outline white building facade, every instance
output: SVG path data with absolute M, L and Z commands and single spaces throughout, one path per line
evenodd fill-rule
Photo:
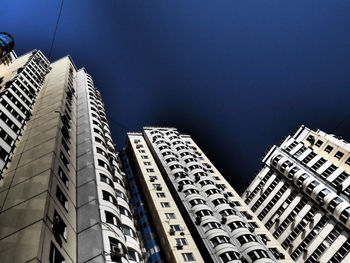
M 288 252 L 296 262 L 334 262 L 350 262 L 350 234 L 349 230 L 350 224 L 350 205 L 349 201 L 350 193 L 350 144 L 333 135 L 327 134 L 319 130 L 313 131 L 301 125 L 293 136 L 289 136 L 278 146 L 273 146 L 263 158 L 263 167 L 242 196 L 245 201 L 266 227 Z
M 249 208 L 225 179 L 219 172 L 195 143 L 190 136 L 181 134 L 174 128 L 150 127 L 145 127 L 142 134 L 129 134 L 131 144 L 136 135 L 147 143 L 140 148 L 134 147 L 134 155 L 139 156 L 139 162 L 143 162 L 146 166 L 142 165 L 151 177 L 153 171 L 160 171 L 162 178 L 166 184 L 168 193 L 175 202 L 203 258 L 208 262 L 222 263 L 231 262 L 254 262 L 258 263 L 279 262 L 294 262 L 254 215 Z M 160 181 L 155 179 L 153 181 L 145 183 L 157 185 Z M 152 162 L 149 162 L 148 152 L 152 153 Z M 164 186 L 159 188 L 159 195 L 163 192 Z M 161 195 L 158 201 L 162 201 Z M 155 178 L 160 177 L 158 173 Z M 158 213 L 162 213 L 161 208 Z M 187 261 L 196 261 L 194 256 L 194 260 Z

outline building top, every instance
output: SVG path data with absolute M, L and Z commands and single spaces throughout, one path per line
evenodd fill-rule
M 15 42 L 13 37 L 9 34 L 5 32 L 0 32 L 0 58 L 11 52 L 14 48 Z

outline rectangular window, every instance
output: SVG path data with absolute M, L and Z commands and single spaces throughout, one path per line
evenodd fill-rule
M 56 210 L 54 210 L 54 214 L 52 230 L 54 235 L 59 235 L 65 239 L 63 240 L 67 240 L 67 227 L 63 220 L 59 215 Z
M 171 229 L 173 229 L 175 231 L 183 231 L 183 228 L 179 225 L 170 225 Z
M 144 162 L 144 165 L 148 166 L 152 164 L 149 162 Z
M 150 172 L 150 173 L 155 171 L 153 170 L 155 169 L 146 169 L 146 172 Z
M 186 239 L 187 238 L 175 238 L 176 244 L 177 246 L 182 245 L 188 245 L 188 243 Z
M 344 155 L 344 153 L 339 151 L 337 151 L 336 155 L 335 153 L 335 158 L 339 159 L 340 160 Z
M 58 174 L 60 178 L 64 184 L 68 189 L 69 186 L 69 182 L 68 178 L 64 172 L 61 167 L 59 167 Z
M 349 165 L 350 167 L 350 157 L 346 160 L 345 164 Z
M 158 196 L 156 197 L 161 198 L 165 198 L 166 196 L 164 192 L 159 192 L 155 194 Z
M 145 150 L 139 150 L 139 153 L 145 153 Z
M 64 257 L 61 254 L 52 241 L 51 242 L 50 249 L 49 262 L 52 263 L 64 263 L 65 261 Z
M 168 202 L 161 202 L 161 206 L 164 208 L 169 208 L 170 207 L 170 203 Z
M 6 152 L 6 150 L 2 147 L 0 145 L 0 158 L 5 161 L 7 160 L 9 156 L 8 152 Z
M 162 188 L 161 184 L 153 184 L 153 188 L 158 191 L 161 191 L 162 189 Z
M 185 262 L 194 261 L 195 261 L 195 259 L 193 253 L 182 253 L 183 258 Z
M 141 158 L 144 159 L 148 159 L 148 156 L 144 155 L 141 155 Z
M 333 147 L 329 145 L 325 148 L 325 152 L 330 153 L 333 149 Z
M 320 147 L 323 143 L 323 141 L 319 140 L 318 140 L 315 145 L 318 147 Z
M 165 213 L 166 220 L 167 219 L 176 219 L 176 217 L 174 213 Z
M 56 196 L 59 201 L 65 209 L 67 212 L 68 210 L 68 201 L 64 194 L 58 185 L 56 191 Z
M 69 161 L 65 156 L 61 150 L 60 154 L 60 158 L 62 161 L 62 162 L 69 172 Z

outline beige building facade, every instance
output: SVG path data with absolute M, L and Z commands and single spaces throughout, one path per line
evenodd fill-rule
M 350 262 L 350 256 L 350 205 L 349 201 L 350 193 L 350 144 L 334 135 L 328 134 L 319 130 L 314 131 L 302 125 L 293 135 L 284 139 L 280 146 L 273 146 L 263 158 L 264 166 L 248 187 L 243 196 L 246 202 L 253 211 L 296 262 L 325 262 Z

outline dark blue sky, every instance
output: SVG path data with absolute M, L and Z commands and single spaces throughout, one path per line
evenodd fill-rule
M 261 163 L 260 158 L 269 145 L 278 143 L 285 136 L 291 133 L 301 124 L 340 135 L 350 141 L 350 2 L 333 0 L 285 1 L 278 0 L 228 1 L 182 0 L 173 1 L 65 0 L 51 60 L 70 54 L 78 67 L 85 67 L 94 78 L 95 84 L 102 94 L 115 141 L 120 148 L 124 145 L 126 130 L 120 127 L 118 122 L 131 131 L 139 131 L 143 125 L 172 126 L 192 136 L 213 162 L 238 191 L 243 190 Z M 39 49 L 48 55 L 60 4 L 59 0 L 3 1 L 0 11 L 1 30 L 11 33 L 16 39 L 16 53 L 22 54 L 32 49 Z

